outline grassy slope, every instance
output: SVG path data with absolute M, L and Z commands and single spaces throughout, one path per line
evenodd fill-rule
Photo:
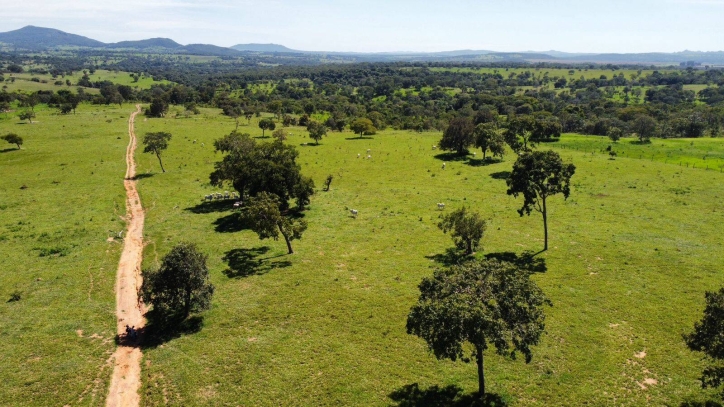
M 126 105 L 122 109 L 81 105 L 77 114 L 60 116 L 55 109 L 47 110 L 37 105 L 37 122 L 31 125 L 18 123 L 17 118 L 0 116 L 0 135 L 13 130 L 26 139 L 22 150 L 16 151 L 8 144 L 0 145 L 0 296 L 0 399 L 0 405 L 103 405 L 111 368 L 106 362 L 115 346 L 115 298 L 113 290 L 121 245 L 117 242 L 109 243 L 106 237 L 124 228 L 125 207 L 122 180 L 125 169 L 124 155 L 127 142 L 127 118 L 133 107 Z M 55 248 L 68 251 L 66 255 L 40 257 L 41 250 Z M 22 299 L 16 302 L 6 302 L 14 291 L 20 291 Z
M 81 72 L 75 72 L 71 75 L 59 76 L 54 80 L 50 74 L 45 75 L 29 73 L 22 73 L 16 74 L 8 73 L 4 74 L 5 81 L 0 83 L 0 85 L 7 86 L 7 92 L 20 90 L 28 92 L 32 92 L 40 90 L 54 90 L 69 89 L 75 91 L 78 82 L 84 74 Z M 102 70 L 98 70 L 89 76 L 92 82 L 107 80 L 119 85 L 125 85 L 140 89 L 147 89 L 153 84 L 171 83 L 168 81 L 154 81 L 153 78 L 145 76 L 135 83 L 128 72 Z M 99 93 L 99 90 L 94 88 L 83 88 L 88 93 Z M 47 81 L 47 83 L 37 82 L 30 81 L 32 77 Z M 62 81 L 64 85 L 53 85 L 56 80 Z M 65 84 L 66 79 L 70 80 L 72 84 L 70 87 Z M 15 78 L 15 82 L 11 82 L 9 78 Z
M 348 139 L 350 133 L 333 133 L 317 147 L 300 146 L 302 168 L 320 186 L 328 173 L 336 175 L 330 192 L 318 191 L 306 216 L 311 226 L 301 241 L 295 242 L 296 256 L 285 256 L 284 242 L 260 241 L 249 231 L 239 231 L 230 211 L 193 213 L 203 195 L 218 189 L 208 186 L 208 175 L 219 156 L 213 153 L 211 141 L 233 130 L 233 121 L 208 109 L 191 119 L 139 119 L 138 132 L 165 130 L 175 134 L 165 155 L 166 174 L 160 174 L 155 157 L 138 153 L 139 171 L 154 173 L 140 182 L 141 197 L 147 210 L 145 266 L 151 266 L 179 240 L 195 241 L 208 253 L 212 279 L 217 289 L 212 309 L 204 314 L 204 327 L 198 334 L 186 335 L 144 352 L 143 395 L 146 405 L 330 405 L 390 405 L 389 393 L 415 382 L 422 387 L 455 384 L 470 392 L 476 388 L 475 366 L 435 360 L 422 341 L 405 333 L 405 317 L 417 297 L 417 284 L 437 264 L 428 258 L 451 246 L 451 241 L 437 229 L 437 202 L 446 202 L 448 211 L 467 203 L 491 218 L 483 252 L 536 250 L 542 247 L 541 217 L 519 217 L 515 211 L 522 202 L 506 195 L 501 174 L 510 169 L 514 156 L 502 163 L 477 167 L 450 161 L 444 171 L 431 148 L 440 135 L 389 131 L 365 140 Z M 707 397 L 696 381 L 703 364 L 684 346 L 680 335 L 690 329 L 703 307 L 703 292 L 720 287 L 723 250 L 719 233 L 723 218 L 719 200 L 724 193 L 724 174 L 624 156 L 612 161 L 605 155 L 549 145 L 578 166 L 571 198 L 566 202 L 557 197 L 550 205 L 551 248 L 545 255 L 550 271 L 535 278 L 555 304 L 547 312 L 547 335 L 535 350 L 532 364 L 508 361 L 489 353 L 485 362 L 489 388 L 517 405 L 606 405 L 679 404 L 683 399 Z M 251 275 L 229 277 L 224 256 L 230 253 L 255 258 Z M 584 144 L 601 151 L 606 139 L 565 135 L 561 145 Z M 665 151 L 683 140 L 658 140 L 646 148 Z M 298 145 L 311 141 L 296 127 L 289 142 Z M 722 152 L 721 140 L 695 140 L 695 147 L 703 141 Z M 655 378 L 659 383 L 644 390 L 636 383 Z M 347 207 L 359 209 L 359 219 L 349 218 Z M 370 147 L 373 160 L 356 159 Z M 254 124 L 239 130 L 261 134 Z M 645 350 L 644 359 L 633 356 Z

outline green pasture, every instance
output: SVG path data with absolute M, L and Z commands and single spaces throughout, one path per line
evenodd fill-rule
M 437 266 L 453 242 L 436 227 L 440 213 L 435 203 L 446 203 L 446 212 L 467 204 L 490 220 L 479 256 L 487 253 L 537 251 L 543 247 L 541 216 L 520 217 L 516 212 L 522 202 L 507 195 L 504 179 L 516 157 L 510 152 L 503 162 L 486 165 L 474 157 L 461 161 L 432 150 L 441 135 L 388 130 L 369 138 L 334 132 L 313 147 L 303 128 L 292 128 L 288 142 L 298 147 L 303 172 L 316 180 L 318 190 L 305 217 L 310 225 L 302 240 L 294 242 L 296 255 L 286 256 L 284 241 L 261 241 L 238 222 L 229 202 L 203 206 L 202 196 L 222 190 L 208 185 L 208 175 L 221 155 L 213 152 L 212 141 L 234 130 L 234 121 L 209 108 L 188 118 L 138 119 L 136 132 L 167 131 L 174 135 L 163 157 L 167 173 L 161 173 L 155 156 L 136 152 L 140 175 L 139 187 L 146 214 L 144 267 L 154 266 L 177 241 L 195 241 L 208 256 L 212 280 L 216 287 L 212 309 L 203 314 L 202 329 L 144 349 L 142 401 L 144 405 L 364 406 L 413 405 L 408 390 L 413 383 L 433 398 L 444 398 L 434 387 L 458 386 L 467 395 L 477 388 L 475 365 L 435 360 L 421 340 L 405 333 L 406 315 L 418 296 L 417 284 Z M 549 270 L 534 277 L 555 304 L 547 310 L 547 331 L 530 364 L 486 354 L 488 388 L 513 406 L 672 405 L 709 400 L 715 393 L 701 390 L 697 380 L 704 363 L 686 348 L 680 336 L 691 329 L 703 309 L 704 292 L 721 286 L 724 173 L 685 166 L 660 158 L 676 152 L 678 160 L 703 163 L 702 153 L 712 150 L 710 160 L 724 151 L 722 140 L 657 140 L 644 147 L 622 140 L 614 148 L 621 153 L 615 161 L 608 158 L 605 138 L 564 135 L 561 142 L 540 146 L 554 149 L 577 167 L 570 199 L 554 198 L 549 203 L 551 249 L 543 254 Z M 255 117 L 249 127 L 243 119 L 239 130 L 260 137 Z M 320 190 L 328 173 L 334 176 L 330 192 Z M 357 220 L 348 214 L 352 207 L 360 212 Z M 360 159 L 369 148 L 372 159 Z
M 27 92 L 34 92 L 40 90 L 54 90 L 67 89 L 76 90 L 78 82 L 83 75 L 83 71 L 77 71 L 70 75 L 60 75 L 54 78 L 50 74 L 20 73 L 4 73 L 5 81 L 0 83 L 8 92 L 21 90 Z M 164 80 L 156 81 L 150 76 L 144 76 L 139 78 L 138 82 L 134 82 L 129 72 L 102 70 L 97 70 L 92 74 L 88 74 L 92 82 L 107 80 L 119 85 L 125 85 L 140 89 L 148 89 L 154 84 L 168 84 L 171 82 Z M 99 93 L 99 90 L 94 88 L 83 88 L 88 93 Z M 71 80 L 71 87 L 65 84 L 66 79 Z M 55 81 L 61 81 L 63 85 L 55 85 Z M 37 78 L 39 82 L 32 81 L 31 78 Z M 13 83 L 11 77 L 15 79 Z
M 15 132 L 25 139 L 21 151 L 3 141 L 0 147 L 0 287 L 0 406 L 95 406 L 104 404 L 112 367 L 108 359 L 115 348 L 115 305 L 114 284 L 122 240 L 112 238 L 125 227 L 125 193 L 122 182 L 125 171 L 124 153 L 127 143 L 127 119 L 133 108 L 129 103 L 122 108 L 80 105 L 76 114 L 62 115 L 41 105 L 35 107 L 37 116 L 33 124 L 23 124 L 13 115 L 0 115 L 0 134 Z M 9 302 L 14 293 L 20 296 L 19 301 Z

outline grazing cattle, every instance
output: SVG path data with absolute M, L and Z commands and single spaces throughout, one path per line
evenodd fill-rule
M 437 206 L 439 210 L 443 210 L 445 208 L 445 204 L 443 203 L 437 203 Z
M 225 191 L 224 194 L 224 199 L 230 199 L 230 193 L 227 191 Z
M 368 155 L 371 151 L 371 149 L 367 149 L 367 150 Z
M 204 147 L 206 145 L 203 143 L 201 143 L 201 147 Z
M 361 154 L 358 153 L 357 156 L 357 158 L 360 158 Z
M 473 152 L 473 156 L 475 157 L 476 156 L 476 152 Z
M 218 200 L 222 199 L 222 194 L 220 193 L 215 193 L 214 196 L 215 199 Z
M 355 209 L 350 209 L 350 212 L 352 216 L 356 218 L 358 214 L 358 211 Z
M 213 197 L 210 193 L 209 195 L 205 195 L 204 200 L 205 201 L 209 201 L 213 200 Z
M 442 167 L 443 171 L 445 169 L 446 165 L 445 161 L 444 163 L 443 161 Z
M 367 155 L 367 159 L 371 159 L 371 155 Z
M 198 140 L 193 140 L 194 145 L 197 141 Z
M 434 144 L 432 147 L 432 150 L 436 150 L 437 148 L 436 144 L 435 146 Z
M 240 202 L 236 202 L 233 204 L 233 208 L 240 208 L 242 206 L 242 202 L 238 201 Z

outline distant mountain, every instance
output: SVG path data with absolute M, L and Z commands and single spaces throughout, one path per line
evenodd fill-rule
M 239 44 L 229 47 L 238 51 L 268 52 L 284 52 L 293 53 L 304 52 L 291 49 L 282 45 L 276 44 L 264 44 L 251 43 L 247 44 Z
M 221 47 L 213 45 L 205 44 L 190 44 L 179 48 L 187 53 L 198 55 L 223 56 L 240 56 L 241 52 L 231 48 Z
M 18 48 L 33 50 L 39 50 L 47 48 L 62 47 L 103 47 L 107 44 L 89 38 L 73 34 L 66 33 L 62 31 L 54 29 L 31 26 L 27 26 L 17 30 L 0 33 L 0 42 L 12 45 Z
M 175 49 L 183 46 L 170 39 L 166 38 L 152 38 L 150 39 L 135 41 L 125 41 L 104 45 L 108 48 L 124 48 L 139 49 L 158 48 L 162 48 Z

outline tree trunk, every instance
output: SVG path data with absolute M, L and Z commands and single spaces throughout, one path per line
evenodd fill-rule
M 483 364 L 483 350 L 481 346 L 476 346 L 476 350 L 477 356 L 476 354 L 478 374 L 479 384 L 479 390 L 478 395 L 480 399 L 484 398 L 485 394 L 485 382 Z
M 21 149 L 21 144 L 16 143 L 18 151 L 19 150 Z
M 547 214 L 546 201 L 544 196 L 542 199 L 542 203 L 543 211 L 542 211 L 544 227 L 544 251 L 548 251 L 548 240 L 547 219 Z
M 278 225 L 280 231 L 285 240 L 288 250 L 288 254 L 294 254 L 293 247 L 292 249 L 291 241 L 288 236 L 287 233 L 285 233 L 281 226 L 282 225 Z
M 483 160 L 487 159 L 486 158 L 486 153 L 487 149 L 482 149 L 483 155 Z
M 467 240 L 466 243 L 466 254 L 468 255 L 472 255 L 473 253 L 472 244 L 472 240 Z
M 160 164 L 162 171 L 163 172 L 165 173 L 165 170 L 162 163 L 161 157 L 159 153 L 156 154 Z

